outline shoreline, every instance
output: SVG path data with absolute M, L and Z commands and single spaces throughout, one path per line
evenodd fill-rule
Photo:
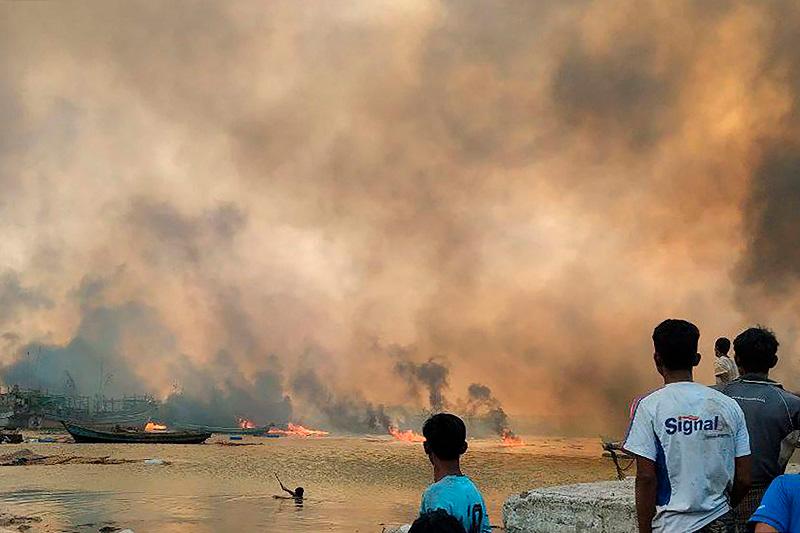
M 0 456 L 28 448 L 37 455 L 62 458 L 55 462 L 23 463 L 5 467 L 7 492 L 0 491 L 0 509 L 8 513 L 42 520 L 30 523 L 29 533 L 62 531 L 96 533 L 100 527 L 129 528 L 134 531 L 217 531 L 234 524 L 248 530 L 269 524 L 277 530 L 308 531 L 382 531 L 381 524 L 402 524 L 415 519 L 421 493 L 430 482 L 430 468 L 418 445 L 385 439 L 380 441 L 362 437 L 311 439 L 264 439 L 245 437 L 244 442 L 264 443 L 257 446 L 220 446 L 216 442 L 228 442 L 225 437 L 215 437 L 208 445 L 107 445 L 46 442 L 0 445 Z M 562 485 L 615 477 L 612 463 L 603 457 L 598 439 L 531 438 L 528 447 L 505 448 L 491 441 L 477 441 L 465 459 L 465 470 L 482 489 L 494 525 L 502 525 L 502 506 L 507 497 L 531 486 Z M 284 472 L 304 485 L 313 497 L 299 517 L 294 507 L 273 502 L 272 471 Z M 145 464 L 147 458 L 159 458 L 171 464 Z M 107 456 L 109 460 L 85 465 L 84 458 L 93 460 Z

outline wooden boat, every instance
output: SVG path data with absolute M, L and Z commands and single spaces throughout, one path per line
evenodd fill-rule
M 187 431 L 168 431 L 148 432 L 137 430 L 130 430 L 116 427 L 111 429 L 81 426 L 64 420 L 62 424 L 74 439 L 76 443 L 139 443 L 162 444 L 201 444 L 211 436 L 210 432 Z

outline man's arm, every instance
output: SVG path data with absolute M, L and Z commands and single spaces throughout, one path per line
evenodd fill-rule
M 778 530 L 771 526 L 767 524 L 763 523 L 758 523 L 755 528 L 755 533 L 779 533 Z
M 652 533 L 652 521 L 656 511 L 657 479 L 655 461 L 636 455 L 636 465 L 635 496 L 639 533 Z
M 752 459 L 750 455 L 735 458 L 735 469 L 733 486 L 730 494 L 731 506 L 736 507 L 744 498 L 750 490 L 752 483 L 751 469 L 752 467 Z
M 276 473 L 275 476 L 277 480 L 278 480 L 280 485 L 281 489 L 288 493 L 293 497 L 295 497 L 296 496 L 294 492 L 286 487 L 284 485 L 280 479 L 278 477 Z
M 728 372 L 728 370 L 725 366 L 720 357 L 716 357 L 714 364 L 714 373 L 716 377 L 721 377 L 725 376 Z

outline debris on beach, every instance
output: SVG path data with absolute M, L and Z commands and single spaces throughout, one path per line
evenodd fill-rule
M 213 444 L 220 446 L 259 446 L 265 443 L 259 442 L 252 442 L 230 441 L 215 441 Z
M 390 425 L 388 429 L 389 434 L 396 440 L 407 442 L 419 443 L 425 441 L 425 437 L 421 435 L 416 433 L 412 429 L 402 430 L 393 425 Z
M 52 455 L 48 456 L 35 453 L 28 449 L 23 449 L 12 453 L 0 455 L 0 466 L 52 465 L 69 464 L 107 464 L 111 465 L 116 464 L 137 463 L 141 460 L 121 459 L 113 459 L 108 456 L 94 457 L 87 457 L 71 455 Z
M 23 442 L 23 437 L 21 433 L 16 432 L 12 432 L 0 431 L 0 444 L 6 444 L 4 443 L 14 444 Z
M 31 523 L 38 523 L 42 521 L 42 518 L 33 516 L 29 516 L 15 515 L 7 513 L 0 513 L 0 532 L 7 531 L 25 531 L 31 528 Z

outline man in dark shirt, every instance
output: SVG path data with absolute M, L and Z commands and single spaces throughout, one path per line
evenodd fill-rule
M 743 529 L 758 506 L 767 488 L 774 478 L 783 474 L 800 436 L 800 397 L 785 391 L 780 383 L 769 379 L 768 373 L 778 362 L 777 350 L 779 343 L 771 331 L 761 326 L 747 329 L 734 339 L 735 361 L 743 373 L 738 379 L 719 387 L 720 391 L 737 401 L 743 410 L 749 434 L 752 457 L 752 490 L 736 509 L 737 521 Z

